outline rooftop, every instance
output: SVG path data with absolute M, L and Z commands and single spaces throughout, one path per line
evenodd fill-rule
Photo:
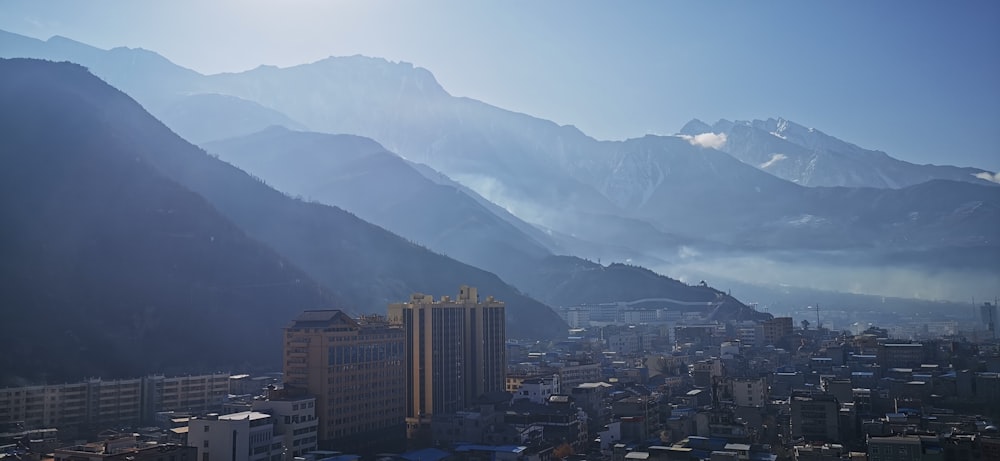
M 248 420 L 252 421 L 270 418 L 271 416 L 267 414 L 253 411 L 246 411 L 224 415 L 220 415 L 218 418 L 220 420 Z

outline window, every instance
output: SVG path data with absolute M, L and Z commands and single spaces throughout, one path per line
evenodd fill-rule
M 209 454 L 207 453 L 203 453 L 202 456 L 201 461 L 209 461 Z
M 206 424 L 203 428 L 203 432 L 209 432 L 210 426 Z
M 208 441 L 207 439 L 203 441 L 203 448 L 208 448 L 209 446 L 209 439 Z

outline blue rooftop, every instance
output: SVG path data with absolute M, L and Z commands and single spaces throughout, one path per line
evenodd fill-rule
M 400 457 L 410 461 L 439 461 L 451 455 L 448 452 L 434 448 L 427 448 L 404 453 Z

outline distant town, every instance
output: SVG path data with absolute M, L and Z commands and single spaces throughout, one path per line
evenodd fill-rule
M 796 315 L 719 319 L 709 302 L 699 310 L 661 308 L 658 299 L 564 307 L 556 310 L 572 328 L 558 341 L 507 338 L 504 302 L 462 285 L 456 295 L 413 294 L 408 300 L 388 305 L 385 315 L 353 316 L 341 310 L 308 310 L 289 320 L 283 331 L 283 370 L 264 374 L 230 372 L 183 376 L 152 375 L 112 381 L 96 377 L 72 383 L 0 388 L 0 458 L 39 461 L 476 461 L 871 460 L 1000 460 L 1000 348 L 997 303 L 978 304 L 975 321 L 902 322 L 884 326 L 852 321 L 833 329 L 834 314 L 824 320 L 817 306 Z

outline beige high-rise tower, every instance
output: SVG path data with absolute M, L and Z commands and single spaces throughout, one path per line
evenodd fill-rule
M 429 428 L 431 414 L 453 413 L 468 406 L 479 396 L 487 392 L 504 391 L 506 365 L 505 342 L 505 304 L 491 297 L 480 303 L 476 287 L 461 286 L 457 299 L 444 296 L 436 302 L 431 295 L 412 294 L 408 303 L 390 304 L 388 310 L 389 321 L 403 326 L 405 346 L 406 417 L 408 438 L 420 440 Z

